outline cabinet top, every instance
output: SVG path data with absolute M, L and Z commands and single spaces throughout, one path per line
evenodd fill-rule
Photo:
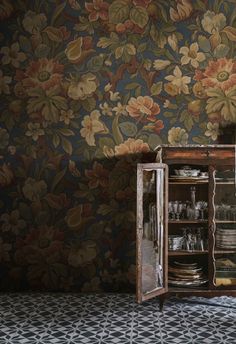
M 212 144 L 208 145 L 192 144 L 180 145 L 162 144 L 163 145 L 159 145 L 153 150 L 158 150 L 162 148 L 180 149 L 185 149 L 194 148 L 192 149 L 200 148 L 204 149 L 213 148 L 211 149 L 221 148 L 236 149 L 236 144 Z

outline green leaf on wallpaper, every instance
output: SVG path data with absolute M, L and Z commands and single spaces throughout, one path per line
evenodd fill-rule
M 135 91 L 135 96 L 136 98 L 141 95 L 142 90 L 142 86 L 141 85 L 137 87 Z
M 157 42 L 159 38 L 159 34 L 154 24 L 152 24 L 151 27 L 150 31 L 150 35 L 153 41 L 156 42 Z
M 149 18 L 148 14 L 145 8 L 140 6 L 135 6 L 137 7 L 133 7 L 130 12 L 130 18 L 133 23 L 137 25 L 141 28 L 144 28 L 148 22 Z
M 205 11 L 206 9 L 206 5 L 204 1 L 202 0 L 197 0 L 194 5 L 194 7 L 196 10 L 200 10 Z
M 182 112 L 180 116 L 180 122 L 183 122 L 185 127 L 189 133 L 190 130 L 191 131 L 192 128 L 194 124 L 193 120 L 192 115 L 191 116 L 187 110 L 185 110 L 183 111 Z
M 163 5 L 159 4 L 158 3 L 159 10 L 160 8 L 161 15 L 165 22 L 167 23 L 168 22 L 168 18 L 167 13 Z
M 161 80 L 160 82 L 154 83 L 151 87 L 151 95 L 153 96 L 158 95 L 160 94 L 162 90 L 163 83 Z
M 113 207 L 112 207 L 108 204 L 101 204 L 98 209 L 97 213 L 103 215 L 107 215 L 111 213 L 112 211 L 113 213 Z
M 89 112 L 93 111 L 95 109 L 96 105 L 96 100 L 92 97 L 88 97 L 90 98 L 87 98 L 83 100 L 81 100 L 81 102 L 83 109 Z
M 65 128 L 61 128 L 57 130 L 59 131 L 58 132 L 65 136 L 74 136 L 75 135 L 73 131 L 70 129 Z
M 109 186 L 110 192 L 115 193 L 119 190 L 122 190 L 129 186 L 131 175 L 132 175 L 129 170 L 120 168 L 121 169 L 115 170 L 115 169 L 110 172 L 110 177 L 109 175 L 110 180 L 110 184 Z
M 20 214 L 22 218 L 26 220 L 30 220 L 31 218 L 31 208 L 25 203 L 20 203 L 18 207 L 19 211 Z
M 114 140 L 108 137 L 100 137 L 98 141 L 99 146 L 101 149 L 105 146 L 111 148 L 113 148 L 115 145 Z
M 109 13 L 108 11 L 109 17 L 109 21 L 114 24 L 123 23 L 129 16 L 129 6 L 127 2 L 128 1 L 122 0 L 114 0 L 109 7 Z
M 60 139 L 59 135 L 58 135 L 54 133 L 52 139 L 53 145 L 55 148 L 59 146 L 58 145 L 60 144 Z
M 169 123 L 170 123 L 171 126 L 175 124 L 177 120 L 177 118 L 175 117 L 173 118 L 171 118 Z
M 209 141 L 206 137 L 202 136 L 196 136 L 192 138 L 193 142 L 197 143 L 198 144 L 204 144 L 204 145 L 209 143 Z
M 51 17 L 51 22 L 50 22 L 52 26 L 63 11 L 66 5 L 66 1 L 62 3 L 61 4 L 56 6 L 54 11 L 53 12 L 52 19 Z
M 35 50 L 35 55 L 39 58 L 43 58 L 47 57 L 50 51 L 49 45 L 48 47 L 46 44 L 40 44 Z
M 70 155 L 72 154 L 73 150 L 71 142 L 63 137 L 61 137 L 61 141 L 63 150 Z
M 202 35 L 199 35 L 198 40 L 198 42 L 200 49 L 204 51 L 204 52 L 208 52 L 211 51 L 211 47 L 209 39 Z
M 151 148 L 151 149 L 155 149 L 158 145 L 162 144 L 162 140 L 160 136 L 156 134 L 150 134 L 148 138 L 148 143 Z
M 104 57 L 100 55 L 92 57 L 88 62 L 87 65 L 89 71 L 97 72 L 98 71 L 103 67 Z
M 112 125 L 112 129 L 113 137 L 115 141 L 115 142 L 117 145 L 123 142 L 123 137 L 119 129 L 119 116 L 116 116 L 113 121 Z
M 130 90 L 137 88 L 140 84 L 136 82 L 132 82 L 134 83 L 128 83 L 125 87 L 125 89 Z
M 30 52 L 32 48 L 30 40 L 26 37 L 22 35 L 19 38 L 19 42 L 21 50 L 25 52 Z
M 145 52 L 147 49 L 147 43 L 142 43 L 138 45 L 137 51 L 140 53 Z
M 136 124 L 131 122 L 126 121 L 128 122 L 123 122 L 119 124 L 119 126 L 121 130 L 121 131 L 125 136 L 130 137 L 134 137 L 136 134 L 138 129 L 137 128 Z
M 164 117 L 171 118 L 176 116 L 177 115 L 173 112 L 166 111 L 163 113 Z
M 226 57 L 230 49 L 230 47 L 223 44 L 220 44 L 215 48 L 213 53 L 216 58 L 221 58 Z
M 64 176 L 66 172 L 67 168 L 64 168 L 63 170 L 57 173 L 52 182 L 51 186 L 50 191 L 53 192 L 58 184 L 62 179 Z

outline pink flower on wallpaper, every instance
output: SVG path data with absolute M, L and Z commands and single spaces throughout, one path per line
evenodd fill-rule
M 129 101 L 127 106 L 126 107 L 127 112 L 128 111 L 129 115 L 139 121 L 146 122 L 144 121 L 149 121 L 153 122 L 156 121 L 156 117 L 154 117 L 160 113 L 160 108 L 158 104 L 154 102 L 152 98 L 148 96 L 140 96 L 136 98 L 132 97 Z
M 202 82 L 203 86 L 208 87 L 206 88 L 215 87 L 222 89 L 224 92 L 233 86 L 236 85 L 236 62 L 231 59 L 223 58 L 221 58 L 216 61 L 210 61 L 207 67 L 203 73 L 199 72 L 195 75 L 196 79 Z
M 58 85 L 62 81 L 64 66 L 53 59 L 49 60 L 47 58 L 43 58 L 36 61 L 32 61 L 26 71 L 24 72 L 18 70 L 16 74 L 16 78 L 18 81 L 22 81 L 23 86 L 30 88 L 34 88 L 39 87 L 43 89 L 47 90 L 54 86 Z
M 89 21 L 96 21 L 100 18 L 103 20 L 107 20 L 108 18 L 108 12 L 109 4 L 105 2 L 102 1 L 104 0 L 93 0 L 93 3 L 87 2 L 85 2 L 85 6 L 86 10 L 90 13 L 89 16 Z

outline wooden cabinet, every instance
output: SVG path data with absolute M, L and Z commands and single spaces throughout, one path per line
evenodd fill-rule
M 212 296 L 229 295 L 236 296 L 236 197 L 235 174 L 235 145 L 222 145 L 200 146 L 191 145 L 184 147 L 162 146 L 159 150 L 157 162 L 138 164 L 137 171 L 137 301 L 141 302 L 160 295 L 162 300 L 167 294 Z

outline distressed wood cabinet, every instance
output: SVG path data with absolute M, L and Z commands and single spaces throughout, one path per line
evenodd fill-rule
M 159 147 L 157 162 L 138 164 L 137 169 L 137 251 L 137 302 L 142 302 L 158 295 L 162 301 L 168 294 L 183 295 L 196 295 L 210 297 L 224 295 L 236 296 L 236 201 L 235 170 L 235 145 L 220 145 L 202 146 L 190 145 L 182 147 L 166 146 Z

